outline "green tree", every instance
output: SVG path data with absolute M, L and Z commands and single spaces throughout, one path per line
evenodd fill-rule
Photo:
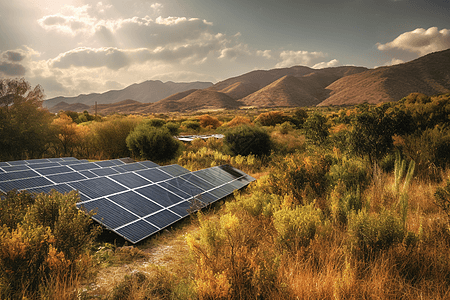
M 52 116 L 48 111 L 42 108 L 42 104 L 44 95 L 42 88 L 38 85 L 33 88 L 23 79 L 0 79 L 0 159 L 5 160 L 12 160 L 32 158 L 39 158 L 45 153 L 49 146 L 49 142 L 53 137 L 51 128 Z
M 329 133 L 329 127 L 330 127 L 327 123 L 327 118 L 321 113 L 316 111 L 316 112 L 308 117 L 303 125 L 305 132 L 306 137 L 315 145 L 319 145 L 324 143 L 328 137 Z
M 131 132 L 126 139 L 127 146 L 134 156 L 156 161 L 164 161 L 173 159 L 180 145 L 178 141 L 173 138 L 168 128 L 164 127 L 159 128 L 153 127 L 144 123 L 137 126 L 134 131 Z
M 264 155 L 270 154 L 271 148 L 272 146 L 269 134 L 262 128 L 254 126 L 242 125 L 232 129 L 225 133 L 224 143 L 233 155 L 239 155 L 246 156 L 252 154 L 259 156 Z

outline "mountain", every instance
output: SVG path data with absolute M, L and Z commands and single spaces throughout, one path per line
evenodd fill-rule
M 368 102 L 373 104 L 388 101 L 396 101 L 414 92 L 418 92 L 430 95 L 450 92 L 450 49 L 429 54 L 412 61 L 398 65 L 369 69 L 362 67 L 346 66 L 317 69 L 301 66 L 268 70 L 257 70 L 221 81 L 215 84 L 202 82 L 184 83 L 149 81 L 132 85 L 120 91 L 111 91 L 101 94 L 92 94 L 69 98 L 59 97 L 45 101 L 47 107 L 62 101 L 66 102 L 55 108 L 68 107 L 76 103 L 70 110 L 84 111 L 86 107 L 81 105 L 93 105 L 97 100 L 99 113 L 153 113 L 177 111 L 187 111 L 221 109 L 232 109 L 244 106 L 269 107 L 329 105 L 348 105 Z M 120 102 L 127 99 L 133 99 L 126 102 Z M 119 102 L 112 105 L 103 103 L 114 103 Z
M 381 67 L 356 74 L 343 77 L 326 87 L 329 92 L 329 97 L 319 104 L 320 106 L 333 105 L 341 105 L 358 104 L 366 102 L 374 104 L 389 101 L 397 101 L 413 92 L 419 92 L 428 95 L 432 95 L 450 92 L 450 49 L 443 51 L 432 53 L 406 63 L 387 67 Z
M 173 96 L 167 98 L 159 101 L 150 106 L 149 107 L 148 113 L 152 112 L 163 112 L 178 111 L 182 112 L 187 111 L 206 110 L 211 109 L 229 109 L 238 108 L 241 104 L 229 96 L 224 93 L 206 89 L 201 90 L 197 90 L 182 98 L 178 99 L 174 99 Z
M 99 104 L 107 104 L 119 102 L 125 100 L 130 99 L 144 103 L 151 103 L 156 102 L 169 96 L 177 93 L 193 89 L 204 89 L 214 85 L 210 82 L 200 82 L 178 83 L 169 81 L 164 83 L 158 80 L 156 81 L 147 81 L 137 84 L 133 84 L 121 90 L 113 90 L 103 93 L 84 94 L 74 97 L 58 97 L 50 99 L 44 101 L 44 107 L 50 108 L 61 102 L 65 102 L 69 104 L 80 103 L 88 105 L 94 105 L 96 101 Z
M 69 104 L 65 102 L 59 102 L 59 103 L 48 110 L 52 113 L 57 113 L 62 110 L 65 111 L 73 111 L 80 112 L 91 109 L 90 108 L 90 106 L 85 104 L 79 103 L 77 103 Z

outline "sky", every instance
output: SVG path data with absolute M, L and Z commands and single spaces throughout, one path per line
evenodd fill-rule
M 429 53 L 450 48 L 450 0 L 433 1 L 417 0 L 222 0 L 106 0 L 99 1 L 81 0 L 0 0 L 0 78 L 24 78 L 34 86 L 40 83 L 47 98 L 84 94 L 124 88 L 129 85 L 149 80 L 172 81 L 176 82 L 209 81 L 214 83 L 255 70 L 265 70 L 300 65 L 317 68 L 351 65 L 373 68 L 406 62 Z

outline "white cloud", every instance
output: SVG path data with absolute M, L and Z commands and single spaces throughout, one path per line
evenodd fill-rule
M 397 49 L 415 53 L 422 56 L 432 52 L 444 50 L 450 48 L 450 30 L 446 29 L 438 30 L 438 27 L 432 27 L 428 29 L 418 28 L 412 31 L 403 33 L 392 41 L 384 44 L 377 43 L 377 48 L 382 51 L 388 51 Z
M 271 55 L 272 51 L 270 50 L 258 50 L 256 53 L 256 55 L 264 57 L 268 59 L 271 59 L 272 57 Z
M 277 63 L 275 67 L 280 68 L 289 67 L 297 65 L 303 65 L 310 66 L 320 62 L 320 60 L 327 55 L 322 52 L 297 51 L 282 51 L 279 56 L 282 62 Z
M 392 58 L 391 61 L 390 61 L 383 65 L 387 66 L 391 66 L 399 64 L 404 63 L 404 61 L 400 59 L 394 58 Z
M 318 69 L 327 68 L 331 67 L 335 67 L 340 65 L 339 61 L 336 59 L 334 59 L 328 62 L 321 62 L 316 64 L 311 68 Z

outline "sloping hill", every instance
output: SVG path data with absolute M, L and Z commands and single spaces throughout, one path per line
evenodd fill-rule
M 292 76 L 287 75 L 272 83 L 246 97 L 240 100 L 244 105 L 249 106 L 264 107 L 287 106 L 309 106 L 318 104 L 321 101 L 312 95 L 315 89 L 301 81 L 302 80 Z
M 217 109 L 224 108 L 231 109 L 239 107 L 240 103 L 235 100 L 229 96 L 223 93 L 206 89 L 202 90 L 197 90 L 184 97 L 180 99 L 173 99 L 173 97 L 169 97 L 165 99 L 159 101 L 148 107 L 148 110 L 142 111 L 147 113 L 177 111 L 183 112 L 184 111 L 193 111 L 205 109 Z
M 69 104 L 65 102 L 61 102 L 54 106 L 50 109 L 48 110 L 52 113 L 57 113 L 61 111 L 69 111 L 82 112 L 86 110 L 88 110 L 89 112 L 90 106 L 85 104 L 79 103 Z
M 158 80 L 156 81 L 147 81 L 137 84 L 133 84 L 121 90 L 113 90 L 100 94 L 96 93 L 88 94 L 83 94 L 76 97 L 58 97 L 50 99 L 44 101 L 43 105 L 49 109 L 60 102 L 65 102 L 69 104 L 78 103 L 89 105 L 94 105 L 96 101 L 99 104 L 105 104 L 116 103 L 127 99 L 131 99 L 143 103 L 153 103 L 165 98 L 173 94 L 193 89 L 203 89 L 212 86 L 212 82 L 200 82 L 178 83 L 169 81 L 164 83 Z
M 411 93 L 416 92 L 432 95 L 450 92 L 450 49 L 443 51 L 432 53 L 407 63 L 387 67 L 383 67 L 344 77 L 330 84 L 327 89 L 331 95 L 318 105 L 322 106 L 329 105 L 357 104 L 366 102 L 374 104 L 387 101 L 397 101 Z

